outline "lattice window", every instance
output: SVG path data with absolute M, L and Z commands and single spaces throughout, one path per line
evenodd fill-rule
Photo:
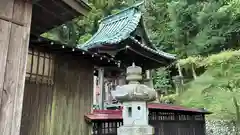
M 195 115 L 194 120 L 199 121 L 203 121 L 204 119 L 204 115 L 200 114 L 199 115 Z
M 164 112 L 161 110 L 150 110 L 149 113 L 149 124 L 153 126 L 155 131 L 155 135 L 205 135 L 205 126 L 204 115 L 202 114 L 196 114 L 179 112 L 175 111 L 176 112 Z M 95 135 L 117 135 L 117 128 L 124 124 L 123 123 L 122 120 L 107 121 L 105 120 L 101 120 L 93 122 L 93 127 L 92 134 Z
M 114 121 L 102 121 L 94 122 L 93 125 L 93 129 L 92 134 L 95 135 L 117 135 L 117 128 L 118 128 L 123 125 L 123 122 L 121 121 L 116 120 Z
M 36 49 L 29 49 L 28 56 L 27 67 L 26 76 L 26 80 L 40 84 L 46 84 L 51 85 L 53 84 L 54 66 L 54 58 L 52 54 L 45 52 L 40 51 Z
M 179 121 L 184 120 L 193 120 L 193 117 L 194 115 L 180 114 L 176 115 L 178 116 L 178 120 L 181 120 Z
M 175 113 L 171 112 L 165 112 L 151 111 L 149 114 L 149 120 L 157 121 L 161 120 L 159 121 L 169 120 L 167 121 L 174 120 L 175 120 Z

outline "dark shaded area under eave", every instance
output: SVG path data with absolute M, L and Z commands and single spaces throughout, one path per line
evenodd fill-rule
M 31 34 L 29 44 L 29 48 L 36 49 L 37 49 L 43 52 L 59 54 L 69 56 L 73 56 L 70 58 L 75 58 L 81 62 L 80 57 L 85 60 L 86 60 L 90 63 L 95 64 L 93 65 L 98 66 L 117 67 L 118 65 L 117 61 L 109 57 L 102 55 L 98 55 L 91 52 L 76 48 L 70 47 L 64 44 L 48 39 L 41 37 L 39 37 L 32 35 Z M 73 50 L 74 48 L 74 52 Z
M 33 3 L 32 19 L 31 26 L 31 34 L 35 35 L 36 36 L 40 36 L 41 34 L 46 32 L 67 22 L 72 20 L 77 17 L 86 15 L 90 10 L 90 8 L 86 3 L 81 0 L 34 0 Z
M 114 55 L 116 60 L 120 60 L 124 65 L 129 66 L 134 62 L 138 65 L 143 67 L 143 69 L 152 69 L 157 68 L 168 65 L 175 61 L 176 59 L 174 55 L 161 51 L 157 49 L 151 43 L 147 36 L 146 32 L 144 28 L 143 20 L 141 10 L 140 12 L 139 6 L 143 3 L 140 3 L 121 11 L 118 13 L 107 17 L 101 20 L 98 31 L 84 44 L 77 47 L 90 51 L 101 53 L 106 53 L 110 55 Z M 140 40 L 136 37 L 139 36 L 135 33 L 140 33 Z

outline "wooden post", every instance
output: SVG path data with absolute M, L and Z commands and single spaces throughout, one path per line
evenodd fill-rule
M 100 94 L 100 100 L 99 101 L 100 105 L 100 109 L 104 109 L 104 104 L 105 96 L 104 81 L 104 69 L 103 68 L 99 68 L 99 74 L 98 72 L 99 80 Z
M 93 82 L 93 104 L 96 105 L 97 103 L 96 97 L 97 99 L 96 95 L 97 89 L 96 91 L 97 87 L 96 88 L 97 84 L 96 81 L 97 83 L 97 77 L 95 76 L 92 78 L 94 79 Z
M 110 102 L 109 101 L 109 87 L 108 83 L 103 83 L 105 84 L 104 85 L 105 99 L 106 103 Z M 103 81 L 105 82 L 105 80 Z
M 120 76 L 118 80 L 118 85 L 121 86 L 126 84 L 126 80 L 125 76 Z
M 27 0 L 1 0 L 0 3 L 0 64 L 0 133 L 4 135 L 19 135 L 20 133 L 21 118 L 22 112 L 22 107 L 24 88 L 25 77 L 27 57 L 28 47 L 30 32 L 31 21 L 32 11 L 32 4 Z
M 154 87 L 152 75 L 152 70 L 146 70 L 146 78 L 144 84 L 148 86 L 149 87 L 154 89 Z M 155 88 L 156 94 L 156 100 L 151 102 L 155 103 L 159 103 L 160 99 L 159 101 L 160 97 L 157 90 Z
M 154 88 L 152 75 L 152 71 L 150 70 L 146 70 L 146 76 L 144 84 L 151 88 Z

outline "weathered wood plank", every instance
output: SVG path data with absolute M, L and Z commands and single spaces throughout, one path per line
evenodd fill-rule
M 22 52 L 20 54 L 19 73 L 18 78 L 17 91 L 15 95 L 14 104 L 13 118 L 12 125 L 12 135 L 16 135 L 20 134 L 21 119 L 24 91 L 26 71 L 27 62 L 28 50 L 29 46 L 30 30 L 31 26 L 32 10 L 32 4 L 27 2 L 23 3 L 21 2 L 23 1 L 18 1 L 19 3 L 19 9 L 23 10 L 23 12 L 21 15 L 17 14 L 14 14 L 13 18 L 15 18 L 20 21 L 20 20 L 24 21 L 25 25 L 26 26 L 21 28 L 23 28 L 22 43 L 22 47 L 19 48 L 22 48 L 18 51 Z M 14 11 L 16 11 L 15 8 Z M 23 18 L 20 17 L 23 16 Z
M 56 89 L 54 97 L 55 97 L 55 107 L 53 116 L 55 121 L 51 128 L 54 129 L 54 134 L 69 135 L 84 135 L 88 134 L 88 129 L 84 119 L 84 114 L 85 114 L 91 111 L 92 95 L 89 91 L 92 91 L 93 80 L 92 76 L 93 70 L 93 66 L 84 60 L 81 59 L 81 57 L 76 60 L 70 57 L 61 56 L 57 56 L 56 64 L 57 63 L 55 74 L 55 89 Z M 79 64 L 79 60 L 81 61 Z
M 93 93 L 93 79 L 94 81 L 93 76 L 94 78 L 93 74 L 88 74 L 90 73 L 87 74 L 88 78 L 92 78 L 88 80 L 87 85 L 88 83 L 88 88 L 90 89 L 92 89 L 87 91 L 87 95 L 88 99 L 86 99 L 86 104 L 90 105 L 91 106 L 90 110 L 89 108 L 86 108 L 87 112 L 86 111 L 84 115 L 87 113 L 91 113 L 93 110 L 93 95 L 96 93 Z M 85 125 L 85 126 L 87 130 L 87 131 L 86 135 L 91 135 L 92 133 L 92 126 L 90 125 L 85 122 L 84 121 Z M 92 73 L 93 73 L 94 68 L 93 70 L 92 68 Z
M 24 97 L 23 111 L 22 124 L 21 131 L 21 135 L 51 135 L 50 132 L 51 127 L 49 121 L 50 123 L 51 118 L 50 117 L 52 101 L 53 91 L 53 86 L 50 86 L 46 84 L 37 84 L 27 81 L 26 81 Z
M 3 99 L 2 94 L 4 92 L 3 89 L 3 85 L 5 73 L 6 62 L 8 49 L 10 35 L 11 27 L 11 23 L 7 22 L 3 20 L 0 20 L 0 49 L 1 47 L 0 54 L 0 106 Z M 0 14 L 1 16 L 5 16 L 11 18 L 12 18 L 12 16 L 14 0 L 1 0 L 0 3 Z M 0 113 L 0 118 L 1 116 L 1 111 Z M 0 127 L 2 127 L 1 125 L 0 123 Z M 0 132 L 2 131 L 0 128 Z
M 20 83 L 24 83 L 24 80 L 19 80 L 21 75 L 21 78 L 25 78 L 25 69 L 25 65 L 24 56 L 27 55 L 26 51 L 28 48 L 28 43 L 30 28 L 31 16 L 25 17 L 27 15 L 29 15 L 28 12 L 31 12 L 32 8 L 31 4 L 27 4 L 26 1 L 19 0 L 15 0 L 11 2 L 14 3 L 12 7 L 6 8 L 2 8 L 6 10 L 12 9 L 14 11 L 11 18 L 14 20 L 20 20 L 25 21 L 30 25 L 26 26 L 21 26 L 12 23 L 10 32 L 8 33 L 9 37 L 8 42 L 8 50 L 6 56 L 7 56 L 4 77 L 3 87 L 1 91 L 2 95 L 1 94 L 0 123 L 0 130 L 1 134 L 8 135 L 19 135 L 20 131 L 21 118 L 22 110 L 22 101 L 24 89 L 23 89 L 24 85 Z M 9 5 L 9 1 L 5 0 L 0 5 Z M 22 85 L 23 87 L 19 88 L 18 85 Z M 28 20 L 25 20 L 26 17 Z
M 21 43 L 21 39 L 20 36 L 17 36 L 22 34 L 22 27 L 12 24 L 9 36 L 9 40 L 7 57 L 7 61 L 5 69 L 5 73 L 4 79 L 2 96 L 1 103 L 1 108 L 0 119 L 0 123 L 1 133 L 3 133 L 5 135 L 11 135 L 12 122 L 13 118 L 14 98 L 17 86 L 17 82 L 16 78 L 18 78 L 18 71 L 19 59 L 18 59 L 20 52 L 19 54 L 18 48 L 16 43 L 19 42 L 18 39 Z M 14 9 L 15 7 L 15 0 L 12 8 Z M 14 33 L 15 34 L 17 34 L 15 36 L 17 37 L 14 37 Z M 13 64 L 17 64 L 17 66 L 15 65 Z M 14 11 L 13 14 L 15 13 Z M 14 56 L 16 55 L 17 57 Z

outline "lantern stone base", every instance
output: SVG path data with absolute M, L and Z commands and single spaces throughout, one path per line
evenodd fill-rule
M 146 125 L 141 126 L 137 125 L 139 126 L 123 126 L 118 128 L 117 134 L 120 135 L 154 135 L 154 128 L 152 126 Z

